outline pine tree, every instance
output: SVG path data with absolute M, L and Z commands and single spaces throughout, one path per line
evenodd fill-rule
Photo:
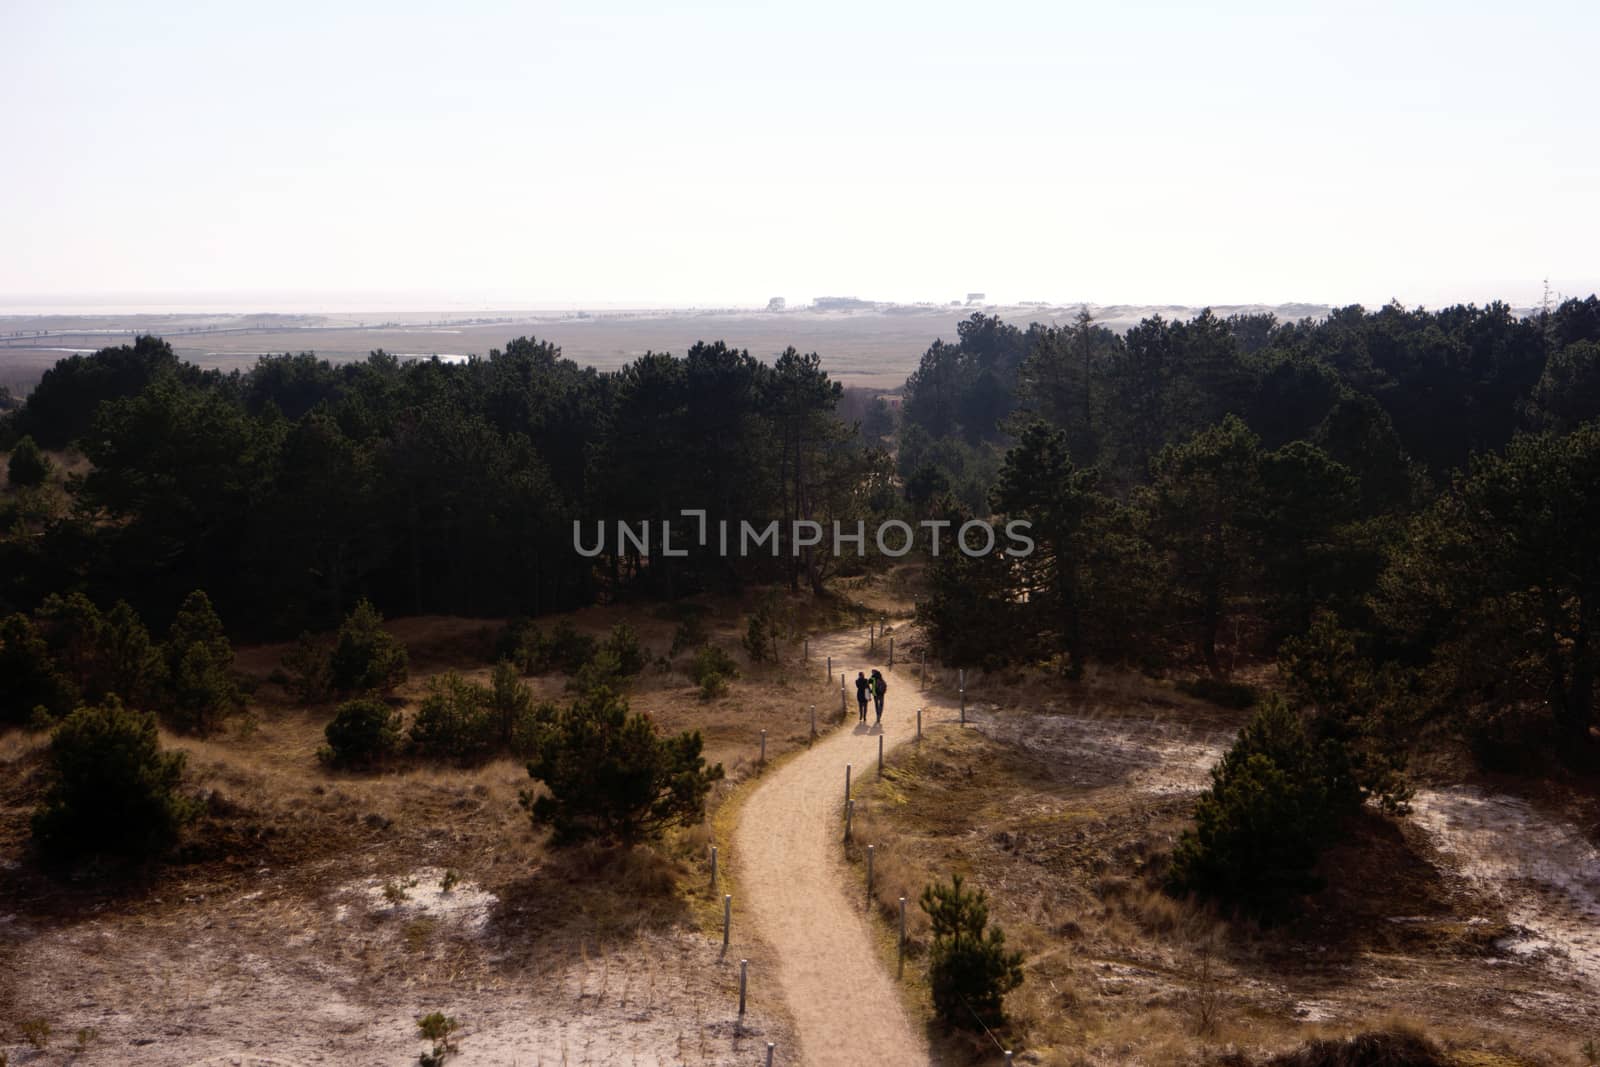
M 216 731 L 226 717 L 241 707 L 242 701 L 232 670 L 234 654 L 221 622 L 204 591 L 196 590 L 186 598 L 168 632 L 163 648 L 166 671 L 167 711 L 173 727 L 200 735 Z
M 52 733 L 49 756 L 50 783 L 31 826 L 40 850 L 57 859 L 99 852 L 114 852 L 137 857 L 150 856 L 170 846 L 197 811 L 195 803 L 179 795 L 185 756 L 161 751 L 154 715 L 125 709 L 114 696 L 100 704 L 75 710 Z
M 1022 983 L 1022 953 L 1006 950 L 1004 930 L 988 922 L 988 902 L 983 890 L 965 890 L 962 877 L 955 873 L 949 885 L 935 883 L 925 887 L 919 903 L 932 925 L 929 973 L 935 1009 L 947 1024 L 966 1029 L 1004 1023 L 1003 997 Z
M 707 768 L 702 753 L 702 737 L 695 731 L 662 738 L 648 716 L 630 711 L 625 700 L 602 688 L 583 695 L 554 725 L 552 733 L 528 767 L 529 776 L 543 782 L 548 792 L 537 797 L 527 790 L 521 797 L 535 824 L 552 826 L 558 844 L 593 838 L 630 844 L 657 835 L 667 826 L 701 819 L 710 786 L 724 776 L 721 763 Z
M 8 475 L 10 486 L 30 488 L 43 484 L 48 478 L 53 469 L 53 464 L 37 445 L 32 436 L 25 435 L 18 441 L 11 454 L 8 465 Z
M 342 693 L 356 693 L 391 690 L 407 678 L 408 654 L 406 648 L 382 627 L 383 617 L 369 601 L 363 598 L 343 621 L 330 660 L 331 681 L 334 689 Z

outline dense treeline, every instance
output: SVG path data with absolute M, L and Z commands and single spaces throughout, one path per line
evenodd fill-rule
M 893 507 L 885 458 L 837 415 L 841 393 L 812 356 L 788 350 L 769 365 L 720 343 L 696 345 L 681 357 L 649 353 L 615 375 L 578 367 L 548 344 L 525 338 L 468 363 L 404 362 L 378 351 L 365 361 L 337 366 L 308 354 L 263 358 L 245 374 L 203 371 L 179 361 L 165 342 L 145 336 L 133 344 L 60 361 L 3 425 L 0 443 L 16 451 L 0 552 L 0 609 L 30 611 L 51 593 L 80 590 L 96 602 L 128 601 L 145 617 L 160 623 L 189 589 L 205 588 L 237 633 L 274 634 L 329 627 L 363 595 L 387 613 L 538 614 L 580 606 L 631 589 L 665 596 L 755 578 L 821 585 L 832 563 L 823 554 L 725 560 L 693 543 L 699 520 L 678 518 L 680 509 L 705 509 L 708 523 L 862 516 L 874 485 L 878 505 Z M 616 545 L 590 560 L 573 551 L 573 521 L 612 522 L 676 518 L 676 545 L 690 548 L 682 559 Z M 48 486 L 35 456 L 76 443 L 90 469 Z
M 1030 519 L 1039 551 L 1026 558 L 944 556 L 933 565 L 934 592 L 922 609 L 940 653 L 970 663 L 1053 661 L 1073 676 L 1091 659 L 1200 670 L 1205 692 L 1230 694 L 1226 678 L 1241 660 L 1269 655 L 1323 616 L 1349 634 L 1360 656 L 1413 670 L 1413 684 L 1390 687 L 1420 710 L 1450 708 L 1498 760 L 1532 742 L 1591 749 L 1596 677 L 1596 531 L 1600 524 L 1600 366 L 1600 300 L 1590 296 L 1521 319 L 1503 305 L 1422 310 L 1345 308 L 1320 322 L 1280 323 L 1265 315 L 1145 321 L 1120 338 L 1081 315 L 1069 325 L 1018 327 L 978 315 L 962 325 L 956 344 L 934 343 L 907 384 L 898 465 L 909 501 L 924 515 L 1000 514 Z
M 720 343 L 696 345 L 681 357 L 650 352 L 615 374 L 582 368 L 529 338 L 460 365 L 401 361 L 382 353 L 339 367 L 309 355 L 266 357 L 244 374 L 197 370 L 155 338 L 61 361 L 0 425 L 10 457 L 0 564 L 0 610 L 35 615 L 51 594 L 81 593 L 164 628 L 190 591 L 203 588 L 237 635 L 327 629 L 364 597 L 384 612 L 536 616 L 631 592 L 668 596 L 756 579 L 822 589 L 831 572 L 857 562 L 819 548 L 727 557 L 717 547 L 719 523 L 818 522 L 1018 517 L 1032 522 L 1033 556 L 940 554 L 922 610 L 938 652 L 963 663 L 1052 662 L 1073 676 L 1092 660 L 1198 671 L 1208 692 L 1225 695 L 1235 665 L 1272 654 L 1323 616 L 1351 635 L 1360 655 L 1416 670 L 1419 705 L 1460 707 L 1488 751 L 1546 730 L 1570 743 L 1586 739 L 1594 717 L 1596 580 L 1591 550 L 1600 416 L 1600 300 L 1590 296 L 1520 319 L 1503 305 L 1425 310 L 1344 308 L 1322 321 L 1280 323 L 1265 315 L 1144 321 L 1120 337 L 1083 314 L 1067 324 L 1018 326 L 975 314 L 952 343 L 934 342 L 906 384 L 898 433 L 881 401 L 844 395 L 812 356 L 790 349 L 769 364 Z M 47 453 L 72 442 L 88 462 L 61 475 Z M 652 540 L 630 543 L 615 536 L 615 522 L 652 523 Z M 603 544 L 592 559 L 574 550 L 574 523 Z M 658 523 L 675 518 L 671 555 Z
M 1025 557 L 947 555 L 932 564 L 932 593 L 920 610 L 943 657 L 981 665 L 1049 662 L 1076 678 L 1092 659 L 1180 673 L 1180 685 L 1199 695 L 1245 706 L 1261 695 L 1229 678 L 1237 664 L 1277 655 L 1283 693 L 1271 693 L 1219 765 L 1166 869 L 1166 887 L 1271 916 L 1317 887 L 1316 859 L 1369 801 L 1393 812 L 1405 809 L 1407 756 L 1434 727 L 1466 738 L 1487 766 L 1545 772 L 1553 756 L 1592 769 L 1600 752 L 1595 712 L 1600 614 L 1600 301 L 1591 296 L 1521 319 L 1504 306 L 1335 311 L 1326 321 L 1280 324 L 1268 315 L 1145 321 L 1120 338 L 1081 315 L 1070 325 L 1017 327 L 974 315 L 953 344 L 935 343 L 907 382 L 898 469 L 917 512 L 954 522 L 988 513 L 1029 520 L 1039 550 Z

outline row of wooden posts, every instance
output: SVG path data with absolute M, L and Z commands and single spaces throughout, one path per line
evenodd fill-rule
M 897 978 L 903 979 L 907 929 L 906 913 L 907 898 L 898 897 L 899 925 L 897 944 Z M 844 841 L 851 841 L 854 806 L 852 791 L 852 764 L 845 767 Z M 873 895 L 876 846 L 869 844 L 866 848 L 866 905 L 870 912 Z M 722 952 L 724 959 L 729 949 L 731 938 L 732 895 L 724 893 Z M 749 959 L 740 959 L 738 1014 L 741 1020 L 746 1013 Z M 710 845 L 710 880 L 713 891 L 718 888 L 718 846 Z M 847 672 L 840 672 L 840 718 L 847 715 Z M 958 686 L 960 698 L 960 722 L 965 725 L 965 669 L 959 669 Z M 883 777 L 885 752 L 884 734 L 878 736 L 877 775 Z M 922 651 L 919 672 L 919 690 L 926 686 L 926 650 Z M 814 741 L 818 735 L 815 703 L 810 708 L 810 740 Z M 773 1067 L 776 1045 L 769 1041 L 766 1045 L 765 1067 Z M 767 729 L 761 729 L 759 763 L 765 766 Z M 922 741 L 922 720 L 924 708 L 918 706 L 915 741 Z M 894 639 L 887 637 L 888 667 L 894 665 Z M 875 650 L 878 633 L 869 622 L 869 650 Z M 827 660 L 825 677 L 832 678 L 832 655 Z M 1004 1063 L 1013 1064 L 1013 1051 L 1004 1050 Z M 804 659 L 809 662 L 809 637 L 804 640 Z
M 960 703 L 960 721 L 964 726 L 966 709 L 965 682 L 965 669 L 958 669 L 958 692 Z M 926 689 L 927 669 L 927 651 L 923 648 L 920 658 L 918 682 L 920 689 Z M 840 672 L 840 716 L 847 714 L 846 679 L 847 672 Z M 894 637 L 888 636 L 888 666 L 892 668 L 894 664 Z M 831 680 L 832 674 L 832 658 L 830 654 L 826 659 L 825 677 Z M 869 651 L 875 648 L 875 639 L 873 625 L 869 623 Z M 803 648 L 803 660 L 809 663 L 809 638 L 805 638 Z M 813 719 L 812 733 L 815 737 L 815 724 Z

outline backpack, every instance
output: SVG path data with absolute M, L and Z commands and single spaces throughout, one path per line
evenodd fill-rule
M 885 679 L 880 675 L 876 679 L 876 693 L 881 698 L 887 691 L 887 684 Z

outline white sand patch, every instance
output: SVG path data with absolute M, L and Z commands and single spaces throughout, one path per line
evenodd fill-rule
M 1233 734 L 1197 725 L 1174 716 L 1158 715 L 1143 719 L 1065 714 L 999 713 L 969 708 L 968 719 L 987 735 L 1047 760 L 1058 778 L 1078 787 L 1096 788 L 1124 782 L 1139 793 L 1158 795 L 1195 793 L 1210 785 L 1209 771 L 1233 741 Z
M 1571 972 L 1587 983 L 1600 989 L 1600 852 L 1574 824 L 1545 815 L 1523 800 L 1463 786 L 1419 791 L 1413 802 L 1413 820 L 1427 831 L 1449 863 L 1481 891 L 1502 901 L 1508 920 L 1524 931 L 1503 945 L 1518 955 L 1542 957 L 1558 970 Z
M 424 866 L 403 877 L 389 879 L 371 878 L 346 884 L 336 895 L 353 896 L 371 913 L 386 913 L 409 919 L 430 918 L 445 922 L 467 932 L 480 933 L 487 923 L 493 907 L 499 898 L 470 881 L 455 881 L 446 889 L 446 869 Z M 335 919 L 342 921 L 351 914 L 350 903 L 340 903 L 335 910 Z

